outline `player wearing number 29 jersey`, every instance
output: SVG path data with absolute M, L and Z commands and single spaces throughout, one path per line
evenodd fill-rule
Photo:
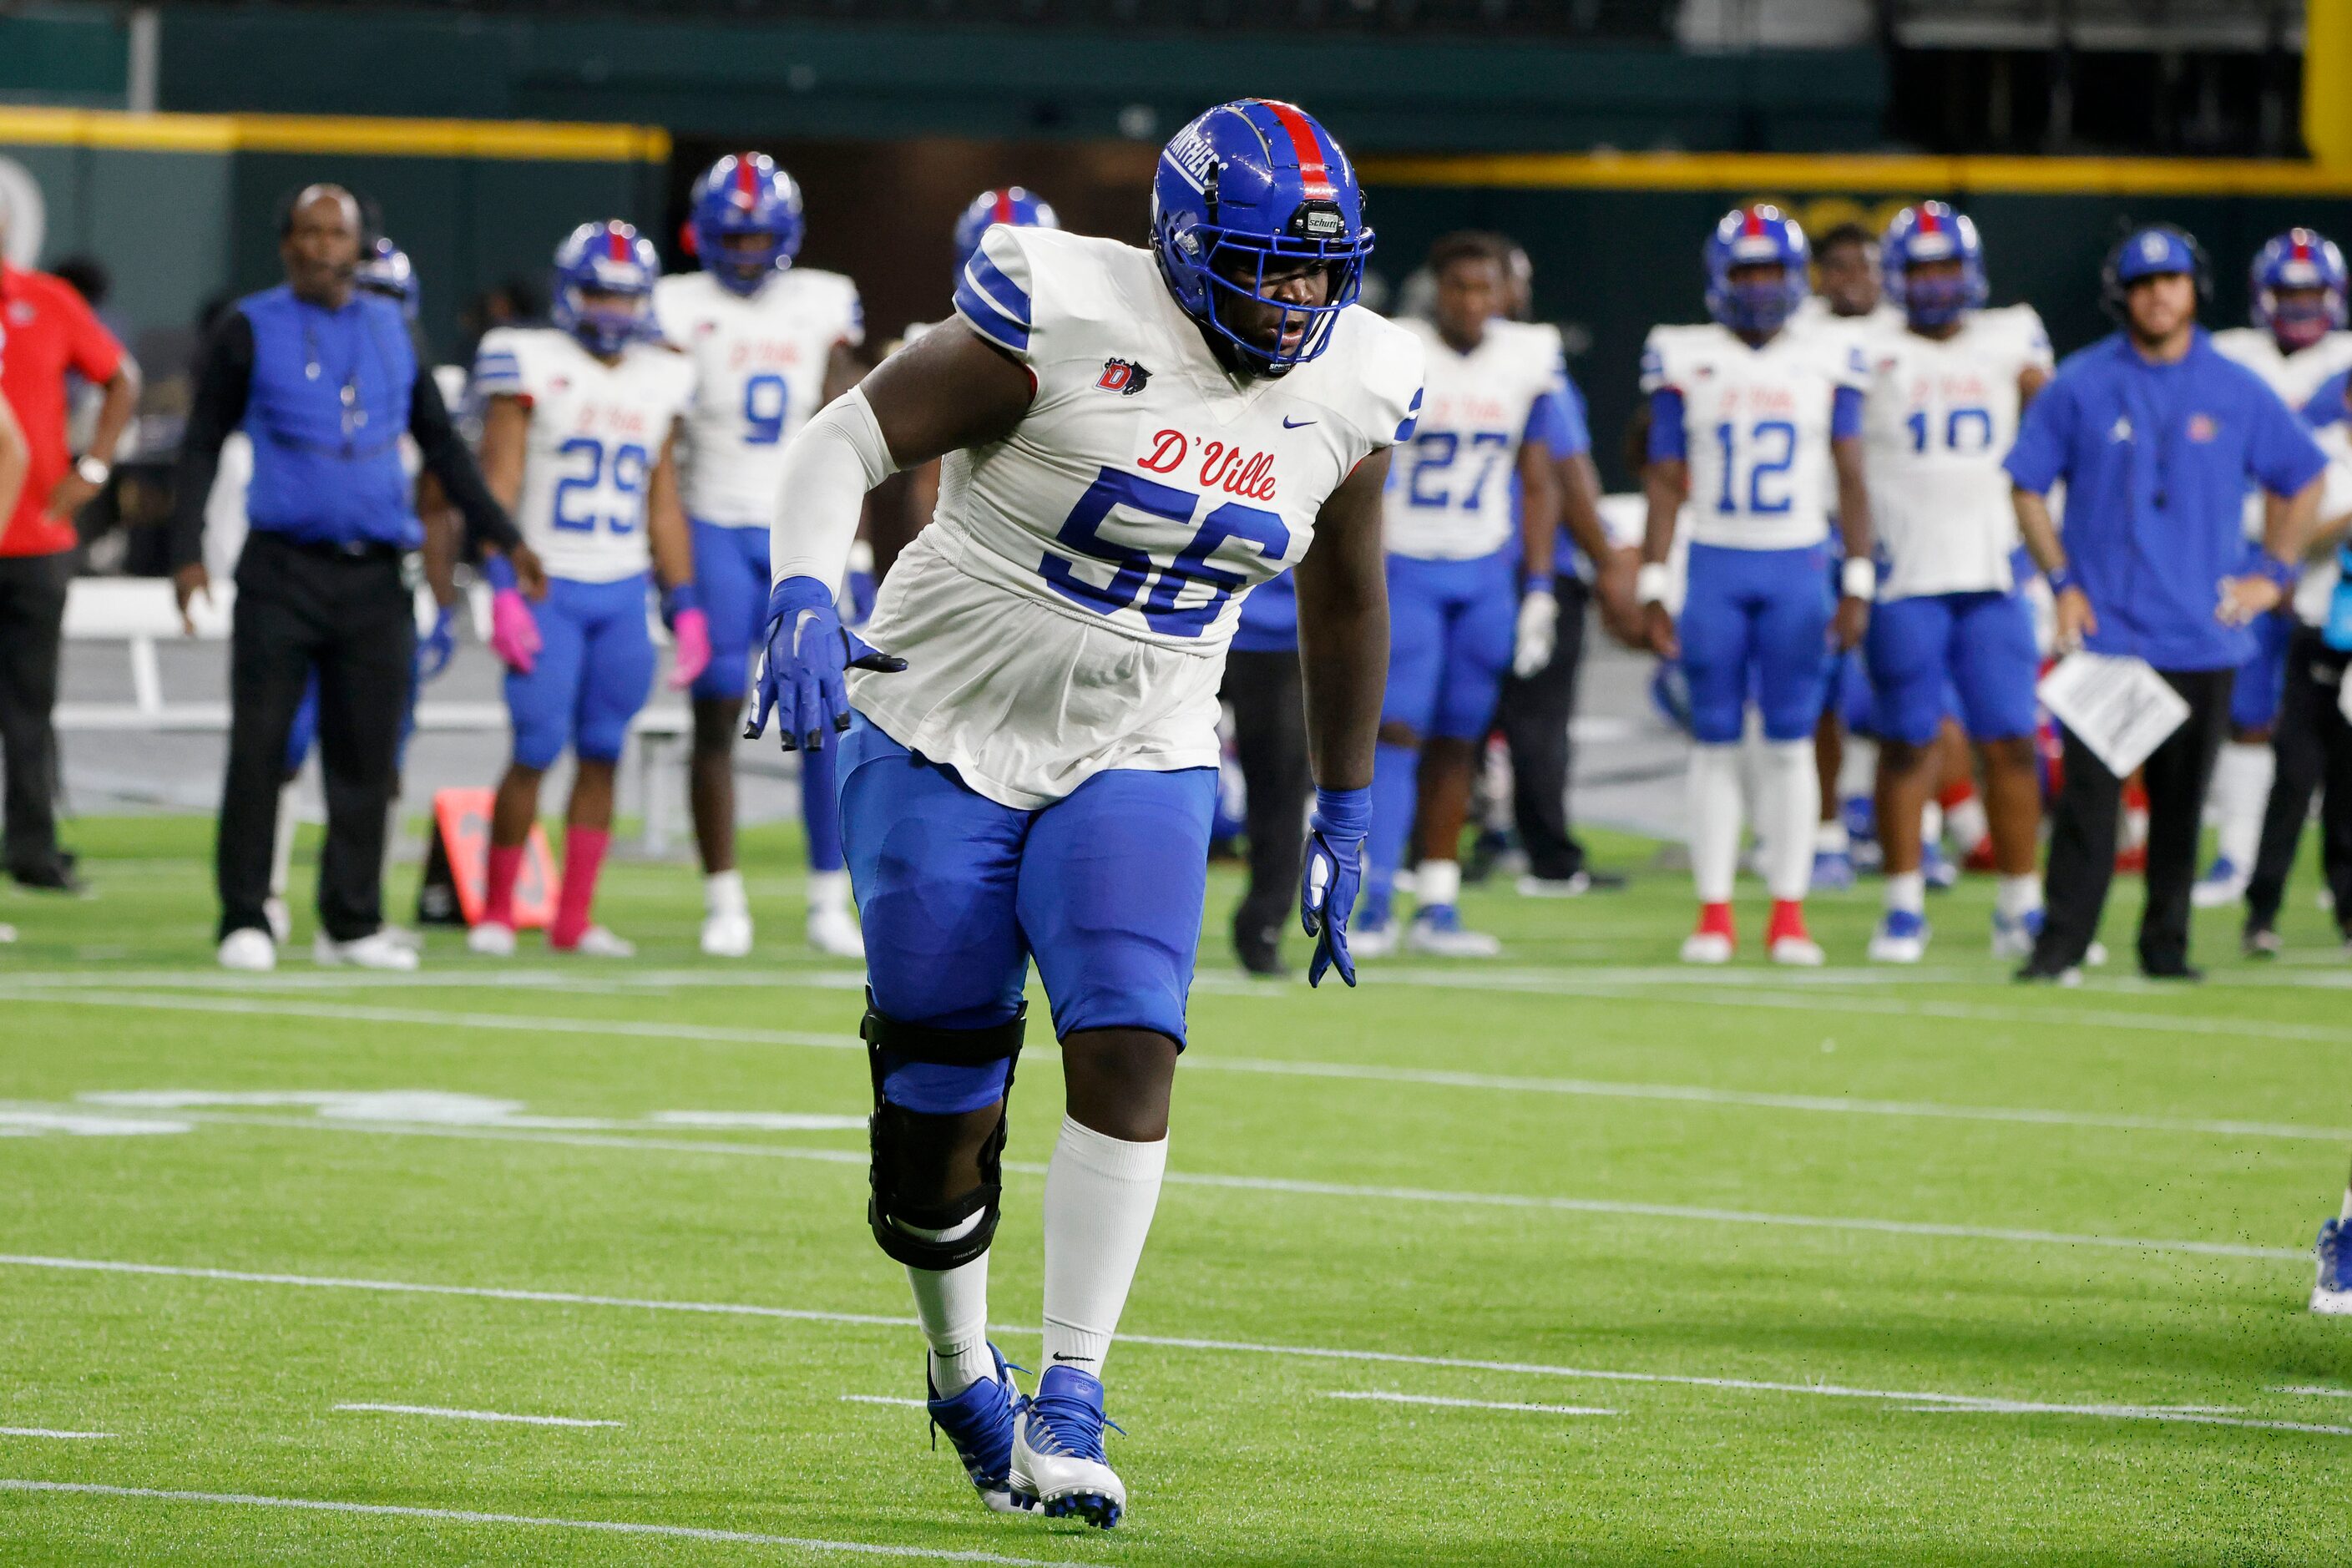
M 1127 1492 L 1106 1458 L 1102 1371 L 1164 1174 L 1168 1115 L 1205 892 L 1205 849 L 1216 787 L 1216 690 L 1243 597 L 1278 573 L 1295 569 L 1318 803 L 1307 844 L 1304 907 L 1316 980 L 1330 966 L 1352 979 L 1344 931 L 1358 882 L 1387 637 L 1378 505 L 1390 446 L 1409 437 L 1422 372 L 1417 342 L 1354 304 L 1372 241 L 1351 167 L 1326 132 L 1295 106 L 1253 99 L 1213 109 L 1178 132 L 1159 163 L 1150 250 L 1034 227 L 992 226 L 961 272 L 952 319 L 928 331 L 815 418 L 787 454 L 757 726 L 773 710 L 791 746 L 840 745 L 844 838 L 868 935 L 866 1038 L 876 1089 L 868 1223 L 884 1253 L 905 1266 L 929 1348 L 929 1411 L 989 1506 L 1118 1522 Z M 1024 1399 L 987 1342 L 987 1260 L 1000 1210 L 1004 1117 L 1032 958 L 1052 1006 L 1067 1110 L 1044 1184 L 1044 1373 Z M 885 577 L 865 643 L 842 630 L 829 599 L 865 494 L 897 468 L 944 456 L 938 512 Z

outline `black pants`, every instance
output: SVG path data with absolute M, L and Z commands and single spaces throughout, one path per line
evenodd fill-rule
M 1570 731 L 1584 647 L 1590 591 L 1579 578 L 1561 574 L 1554 584 L 1559 605 L 1558 639 L 1553 659 L 1531 676 L 1506 678 L 1496 718 L 1511 753 L 1515 824 L 1533 877 L 1566 880 L 1585 869 L 1586 852 L 1570 829 L 1567 800 L 1572 760 Z
M 1233 921 L 1237 947 L 1271 947 L 1295 909 L 1303 866 L 1305 817 L 1313 785 L 1307 752 L 1300 663 L 1295 651 L 1233 652 L 1228 655 L 1222 695 L 1235 713 L 1235 748 L 1247 795 L 1248 888 Z
M 2347 654 L 2328 648 L 2315 628 L 2298 626 L 2288 646 L 2284 692 L 2272 742 L 2277 766 L 2264 820 L 2260 848 L 2247 890 L 2249 926 L 2274 928 L 2315 791 L 2321 791 L 2322 868 L 2339 926 L 2352 935 L 2352 729 L 2339 709 L 2339 692 L 2347 672 Z
M 33 877 L 54 872 L 59 860 L 55 813 L 58 782 L 57 749 L 52 717 L 58 693 L 62 619 L 73 565 L 70 552 L 46 555 L 0 558 L 0 743 L 5 753 L 5 824 L 6 868 L 13 874 Z
M 312 670 L 319 676 L 319 742 L 329 824 L 319 879 L 318 907 L 323 930 L 338 942 L 364 937 L 381 927 L 382 858 L 415 638 L 412 602 L 397 555 L 384 550 L 359 555 L 289 544 L 272 533 L 254 532 L 239 562 L 232 645 L 230 744 L 216 848 L 221 935 L 245 928 L 264 930 L 278 805 L 290 727 Z
M 2145 762 L 2141 771 L 2149 799 L 2145 905 L 2137 948 L 2144 970 L 2173 970 L 2186 963 L 2201 811 L 2216 756 L 2227 728 L 2234 669 L 2158 673 L 2190 706 L 2189 715 Z M 2045 923 L 2035 951 L 2035 963 L 2045 969 L 2080 964 L 2096 931 L 2114 869 L 2122 782 L 2071 731 L 2063 734 L 2063 785 L 2053 811 L 2047 875 Z

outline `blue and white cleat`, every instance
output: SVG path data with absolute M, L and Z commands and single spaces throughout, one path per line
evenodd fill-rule
M 1013 1490 L 1034 1498 L 1046 1517 L 1079 1516 L 1096 1528 L 1109 1529 L 1120 1522 L 1127 1499 L 1123 1483 L 1108 1464 L 1102 1436 L 1106 1425 L 1102 1385 L 1097 1378 L 1076 1366 L 1049 1366 L 1039 1381 L 1036 1394 L 1016 1424 L 1009 1472 Z
M 1488 933 L 1472 931 L 1464 925 L 1454 904 L 1441 904 L 1419 908 L 1404 937 L 1404 945 L 1412 952 L 1435 956 L 1463 958 L 1490 958 L 1499 956 L 1503 946 L 1498 939 Z
M 2206 872 L 2192 888 L 2192 906 L 2199 909 L 2220 908 L 2237 902 L 2244 896 L 2250 879 L 2250 871 L 2239 868 L 2229 856 L 2221 855 L 2215 859 Z
M 2021 960 L 2031 957 L 2043 925 L 2044 911 L 2037 908 L 2020 916 L 2007 916 L 1996 910 L 1992 918 L 1991 955 L 1999 960 Z
M 1013 1453 L 1017 1426 L 1029 1403 L 1013 1381 L 1007 1362 L 991 1344 L 996 1373 L 994 1381 L 978 1380 L 951 1398 L 940 1398 L 929 1378 L 928 1355 L 926 1360 L 927 1407 L 934 1432 L 945 1432 L 985 1506 L 996 1512 L 1029 1512 L 1038 1508 L 1036 1497 L 1022 1490 L 1012 1479 Z
M 1348 946 L 1351 957 L 1358 960 L 1391 956 L 1397 950 L 1401 933 L 1391 914 L 1384 910 L 1377 915 L 1368 914 L 1348 931 Z
M 2315 1314 L 2352 1316 L 2352 1227 L 2333 1217 L 2321 1226 L 2316 1243 L 2317 1279 L 2308 1309 Z
M 1850 851 L 1816 849 L 1813 859 L 1810 885 L 1811 891 L 1816 893 L 1848 890 L 1854 885 L 1857 874 Z
M 1922 914 L 1907 910 L 1889 910 L 1885 912 L 1881 923 L 1869 942 L 1868 958 L 1876 963 L 1916 964 L 1923 959 L 1930 929 Z
M 1946 854 L 1941 845 L 1931 842 L 1922 846 L 1921 870 L 1927 888 L 1933 891 L 1948 890 L 1958 885 L 1961 874 L 1959 866 Z

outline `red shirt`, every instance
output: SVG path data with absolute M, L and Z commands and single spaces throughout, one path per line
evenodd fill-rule
M 18 269 L 0 260 L 0 394 L 13 408 L 30 449 L 28 479 L 16 511 L 0 532 L 0 557 L 45 555 L 73 548 L 79 541 L 71 520 L 50 517 L 46 510 L 47 497 L 73 464 L 67 442 L 67 373 L 70 368 L 96 384 L 110 380 L 121 364 L 124 350 L 69 285 L 49 275 Z

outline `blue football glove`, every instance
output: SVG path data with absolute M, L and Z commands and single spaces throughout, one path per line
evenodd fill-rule
M 419 684 L 431 681 L 444 671 L 453 658 L 456 650 L 455 626 L 455 611 L 452 606 L 438 607 L 433 627 L 416 645 L 415 678 Z
M 764 731 L 771 712 L 775 713 L 782 750 L 822 750 L 827 731 L 846 731 L 851 720 L 843 671 L 851 668 L 887 672 L 905 670 L 907 661 L 877 651 L 842 627 L 832 591 L 814 578 L 794 575 L 777 584 L 771 596 L 765 637 L 765 659 L 758 680 L 756 707 L 744 738 L 755 738 Z
M 1318 789 L 1307 840 L 1300 916 L 1305 932 L 1317 941 L 1308 973 L 1309 986 L 1316 986 L 1328 971 L 1336 968 L 1345 984 L 1356 985 L 1355 967 L 1347 947 L 1347 925 L 1360 888 L 1362 854 L 1370 816 L 1369 788 L 1348 790 Z

